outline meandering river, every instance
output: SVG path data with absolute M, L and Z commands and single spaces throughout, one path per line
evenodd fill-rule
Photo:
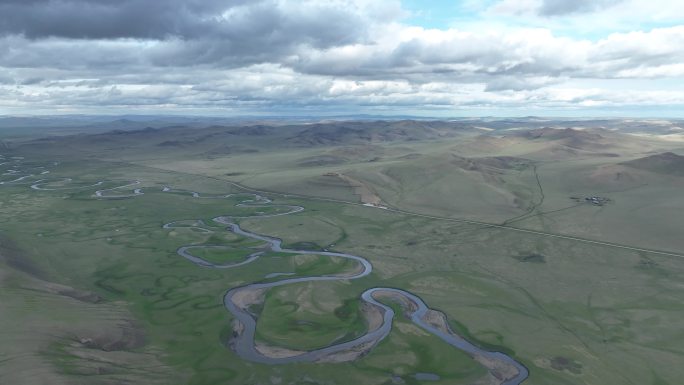
M 214 218 L 214 222 L 227 226 L 227 230 L 241 236 L 265 242 L 269 251 L 298 255 L 307 254 L 344 258 L 356 261 L 361 268 L 351 273 L 343 274 L 285 278 L 273 282 L 249 284 L 229 289 L 224 297 L 224 305 L 241 325 L 231 344 L 231 348 L 243 359 L 266 364 L 284 364 L 288 363 L 325 361 L 337 354 L 352 351 L 368 351 L 391 332 L 392 322 L 395 315 L 392 308 L 379 301 L 377 297 L 388 298 L 402 304 L 404 313 L 413 323 L 436 336 L 446 343 L 468 354 L 489 369 L 491 374 L 503 385 L 519 385 L 529 376 L 528 369 L 512 358 L 500 352 L 487 351 L 476 346 L 452 331 L 446 322 L 431 322 L 428 313 L 432 311 L 421 298 L 409 292 L 396 288 L 377 287 L 368 289 L 361 294 L 361 298 L 367 305 L 375 307 L 382 315 L 382 321 L 361 336 L 353 340 L 328 346 L 310 351 L 268 355 L 257 349 L 255 342 L 256 326 L 259 318 L 248 310 L 248 306 L 260 301 L 260 294 L 271 288 L 296 283 L 318 281 L 349 280 L 358 279 L 366 276 L 372 272 L 372 264 L 363 257 L 339 252 L 286 249 L 282 247 L 282 240 L 272 237 L 247 231 L 234 222 L 235 218 L 262 218 L 291 214 L 305 210 L 300 206 L 271 205 L 271 201 L 255 194 L 254 199 L 240 203 L 238 207 L 279 207 L 289 209 L 285 212 L 271 215 L 245 216 L 238 217 L 224 216 Z M 215 264 L 193 255 L 190 250 L 200 248 L 221 248 L 214 245 L 193 245 L 181 247 L 177 253 L 199 266 L 214 268 L 232 268 L 250 263 L 259 258 L 264 252 L 251 253 L 241 262 L 230 264 Z M 271 273 L 269 277 L 282 276 L 285 274 Z M 174 224 L 166 224 L 165 228 L 171 228 Z M 201 197 L 198 193 L 192 193 L 196 197 Z
M 236 268 L 253 262 L 269 251 L 298 255 L 307 254 L 344 258 L 355 261 L 359 267 L 354 271 L 337 274 L 302 277 L 290 277 L 291 273 L 271 272 L 265 276 L 270 279 L 282 278 L 276 281 L 253 283 L 229 289 L 224 295 L 223 302 L 227 310 L 235 317 L 237 329 L 230 346 L 242 359 L 267 364 L 284 364 L 297 362 L 340 361 L 358 358 L 359 354 L 368 352 L 391 333 L 394 310 L 381 301 L 392 301 L 400 304 L 404 314 L 416 325 L 439 338 L 446 343 L 466 353 L 485 366 L 500 385 L 519 385 L 529 376 L 527 368 L 504 353 L 487 351 L 469 342 L 450 329 L 443 314 L 430 309 L 422 299 L 414 294 L 397 288 L 377 287 L 366 289 L 360 296 L 366 306 L 381 316 L 381 320 L 376 320 L 362 336 L 352 340 L 309 351 L 280 351 L 276 354 L 269 354 L 255 345 L 255 334 L 258 317 L 249 311 L 249 306 L 262 300 L 261 296 L 267 290 L 275 287 L 304 282 L 360 279 L 370 274 L 373 268 L 371 263 L 363 257 L 339 252 L 284 249 L 280 239 L 251 232 L 240 227 L 236 220 L 246 218 L 265 218 L 298 213 L 305 209 L 301 206 L 273 204 L 268 198 L 253 194 L 235 194 L 204 196 L 197 192 L 179 190 L 163 187 L 161 193 L 186 193 L 196 198 L 215 199 L 243 196 L 251 196 L 235 205 L 240 208 L 265 209 L 256 215 L 215 217 L 214 221 L 235 234 L 264 242 L 266 246 L 235 263 L 219 264 L 213 263 L 192 254 L 192 250 L 228 248 L 221 245 L 187 245 L 178 249 L 177 253 L 196 265 L 207 268 L 225 269 Z M 0 184 L 29 184 L 33 190 L 77 190 L 104 185 L 105 181 L 70 187 L 71 179 L 35 179 L 50 172 L 41 167 L 22 170 L 20 159 L 1 157 L 0 163 L 4 168 Z M 142 182 L 133 181 L 114 187 L 95 191 L 93 196 L 98 199 L 117 199 L 132 198 L 144 194 L 143 188 L 133 188 Z M 189 226 L 174 222 L 163 225 L 165 229 L 182 228 L 193 228 L 203 232 L 211 232 L 203 222 L 199 220 Z M 424 378 L 440 378 L 436 375 L 421 373 Z M 277 209 L 275 213 L 269 214 L 268 209 Z M 122 192 L 128 188 L 132 188 L 132 192 Z

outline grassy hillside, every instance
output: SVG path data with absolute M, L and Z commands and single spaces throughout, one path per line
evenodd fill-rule
M 684 176 L 684 156 L 679 155 L 671 152 L 665 152 L 665 153 L 653 155 L 625 162 L 623 164 L 630 167 L 638 169 L 645 170 L 661 174 L 675 176 Z

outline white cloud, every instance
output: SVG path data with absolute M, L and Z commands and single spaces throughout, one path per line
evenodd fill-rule
M 466 28 L 433 29 L 401 24 L 406 14 L 395 0 L 314 1 L 262 0 L 234 2 L 215 16 L 221 20 L 208 26 L 194 19 L 193 12 L 181 16 L 178 33 L 168 33 L 166 23 L 155 24 L 155 31 L 138 28 L 127 34 L 116 29 L 104 31 L 89 23 L 78 34 L 58 20 L 32 31 L 33 39 L 14 32 L 0 35 L 0 109 L 30 109 L 37 104 L 59 108 L 151 107 L 187 109 L 204 107 L 242 111 L 249 108 L 299 109 L 314 106 L 410 107 L 415 109 L 492 108 L 499 106 L 515 108 L 563 108 L 644 105 L 684 105 L 681 91 L 663 89 L 657 79 L 666 78 L 673 84 L 684 84 L 684 24 L 638 29 L 584 38 L 565 33 L 560 24 L 594 23 L 609 12 L 621 16 L 606 20 L 619 24 L 638 18 L 637 13 L 652 10 L 644 19 L 673 18 L 655 9 L 660 6 L 669 11 L 684 11 L 684 6 L 674 2 L 633 0 L 567 4 L 546 0 L 502 0 L 487 11 L 483 19 L 468 24 Z M 492 23 L 487 17 L 493 13 L 522 15 L 519 20 L 531 20 L 528 25 Z M 211 0 L 211 4 L 197 3 L 202 15 L 223 3 L 219 0 Z M 535 27 L 542 18 L 548 27 Z M 65 5 L 86 0 L 64 0 Z M 130 4 L 144 4 L 137 0 L 129 0 Z M 638 83 L 646 78 L 652 83 Z
M 407 78 L 415 82 L 449 79 L 456 82 L 495 82 L 500 85 L 502 78 L 518 77 L 518 83 L 535 78 L 530 84 L 544 85 L 554 83 L 550 79 L 579 78 L 636 78 L 666 76 L 681 76 L 681 64 L 684 60 L 684 25 L 647 31 L 614 34 L 595 42 L 555 36 L 547 29 L 520 29 L 477 33 L 453 29 L 447 30 L 432 30 L 413 27 L 404 29 L 391 40 L 385 40 L 383 44 L 343 46 L 325 50 L 301 51 L 297 60 L 290 63 L 299 72 L 335 76 L 355 76 L 363 78 Z M 539 78 L 548 79 L 540 83 Z

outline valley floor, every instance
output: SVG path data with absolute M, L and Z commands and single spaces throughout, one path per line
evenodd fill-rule
M 676 144 L 649 141 L 641 147 L 622 141 L 619 156 L 605 156 L 587 144 L 581 156 L 559 155 L 556 145 L 582 137 L 565 131 L 560 139 L 504 138 L 509 145 L 494 148 L 503 138 L 462 138 L 446 140 L 279 149 L 265 145 L 262 151 L 208 156 L 181 149 L 170 153 L 155 146 L 159 139 L 137 141 L 150 151 L 89 150 L 66 154 L 63 148 L 25 146 L 1 153 L 0 208 L 3 214 L 0 235 L 0 383 L 27 384 L 349 384 L 493 384 L 502 382 L 484 359 L 476 360 L 403 315 L 412 304 L 397 297 L 381 300 L 397 313 L 387 337 L 354 358 L 270 365 L 243 359 L 232 346 L 242 329 L 223 302 L 227 290 L 255 283 L 291 281 L 240 301 L 255 318 L 254 342 L 270 355 L 285 355 L 352 341 L 380 324 L 360 296 L 373 287 L 397 288 L 413 294 L 446 317 L 430 316 L 483 350 L 501 352 L 525 366 L 531 375 L 522 384 L 676 384 L 683 375 L 684 342 L 679 321 L 684 317 L 684 262 L 682 178 L 667 167 L 680 159 L 662 153 L 679 150 Z M 265 247 L 263 240 L 242 236 L 211 220 L 228 217 L 248 233 L 282 239 L 282 249 L 302 251 L 299 255 Z M 351 280 L 363 270 L 333 253 L 364 257 L 372 266 L 372 272 Z M 293 280 L 312 276 L 336 276 L 326 281 Z M 608 198 L 595 205 L 592 197 Z

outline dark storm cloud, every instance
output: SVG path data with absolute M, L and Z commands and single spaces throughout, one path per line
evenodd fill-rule
M 287 58 L 297 54 L 303 48 L 321 50 L 342 45 L 368 42 L 369 19 L 353 4 L 333 1 L 287 0 L 130 0 L 0 0 L 0 65 L 15 67 L 97 68 L 143 66 L 167 67 L 205 65 L 233 68 L 260 63 L 273 62 L 281 63 Z
M 601 9 L 611 7 L 625 0 L 544 0 L 539 10 L 539 14 L 545 16 L 557 16 L 576 13 L 589 12 L 595 11 Z
M 296 44 L 306 44 L 319 48 L 354 42 L 365 34 L 364 24 L 358 14 L 340 4 L 317 4 L 305 1 L 295 2 L 268 0 L 124 0 L 120 1 L 104 0 L 3 0 L 0 4 L 0 35 L 22 35 L 32 39 L 52 37 L 76 39 L 108 39 L 127 38 L 161 40 L 173 38 L 184 40 L 226 40 L 229 49 L 242 50 L 250 47 L 264 51 L 271 47 Z
M 205 27 L 206 22 L 202 22 L 201 17 L 217 10 L 215 1 L 181 1 L 175 0 L 161 1 L 127 0 L 119 1 L 97 0 L 10 0 L 0 3 L 0 32 L 7 34 L 22 34 L 30 38 L 59 37 L 92 39 L 133 37 L 134 38 L 162 38 L 169 35 L 181 35 L 194 34 Z

